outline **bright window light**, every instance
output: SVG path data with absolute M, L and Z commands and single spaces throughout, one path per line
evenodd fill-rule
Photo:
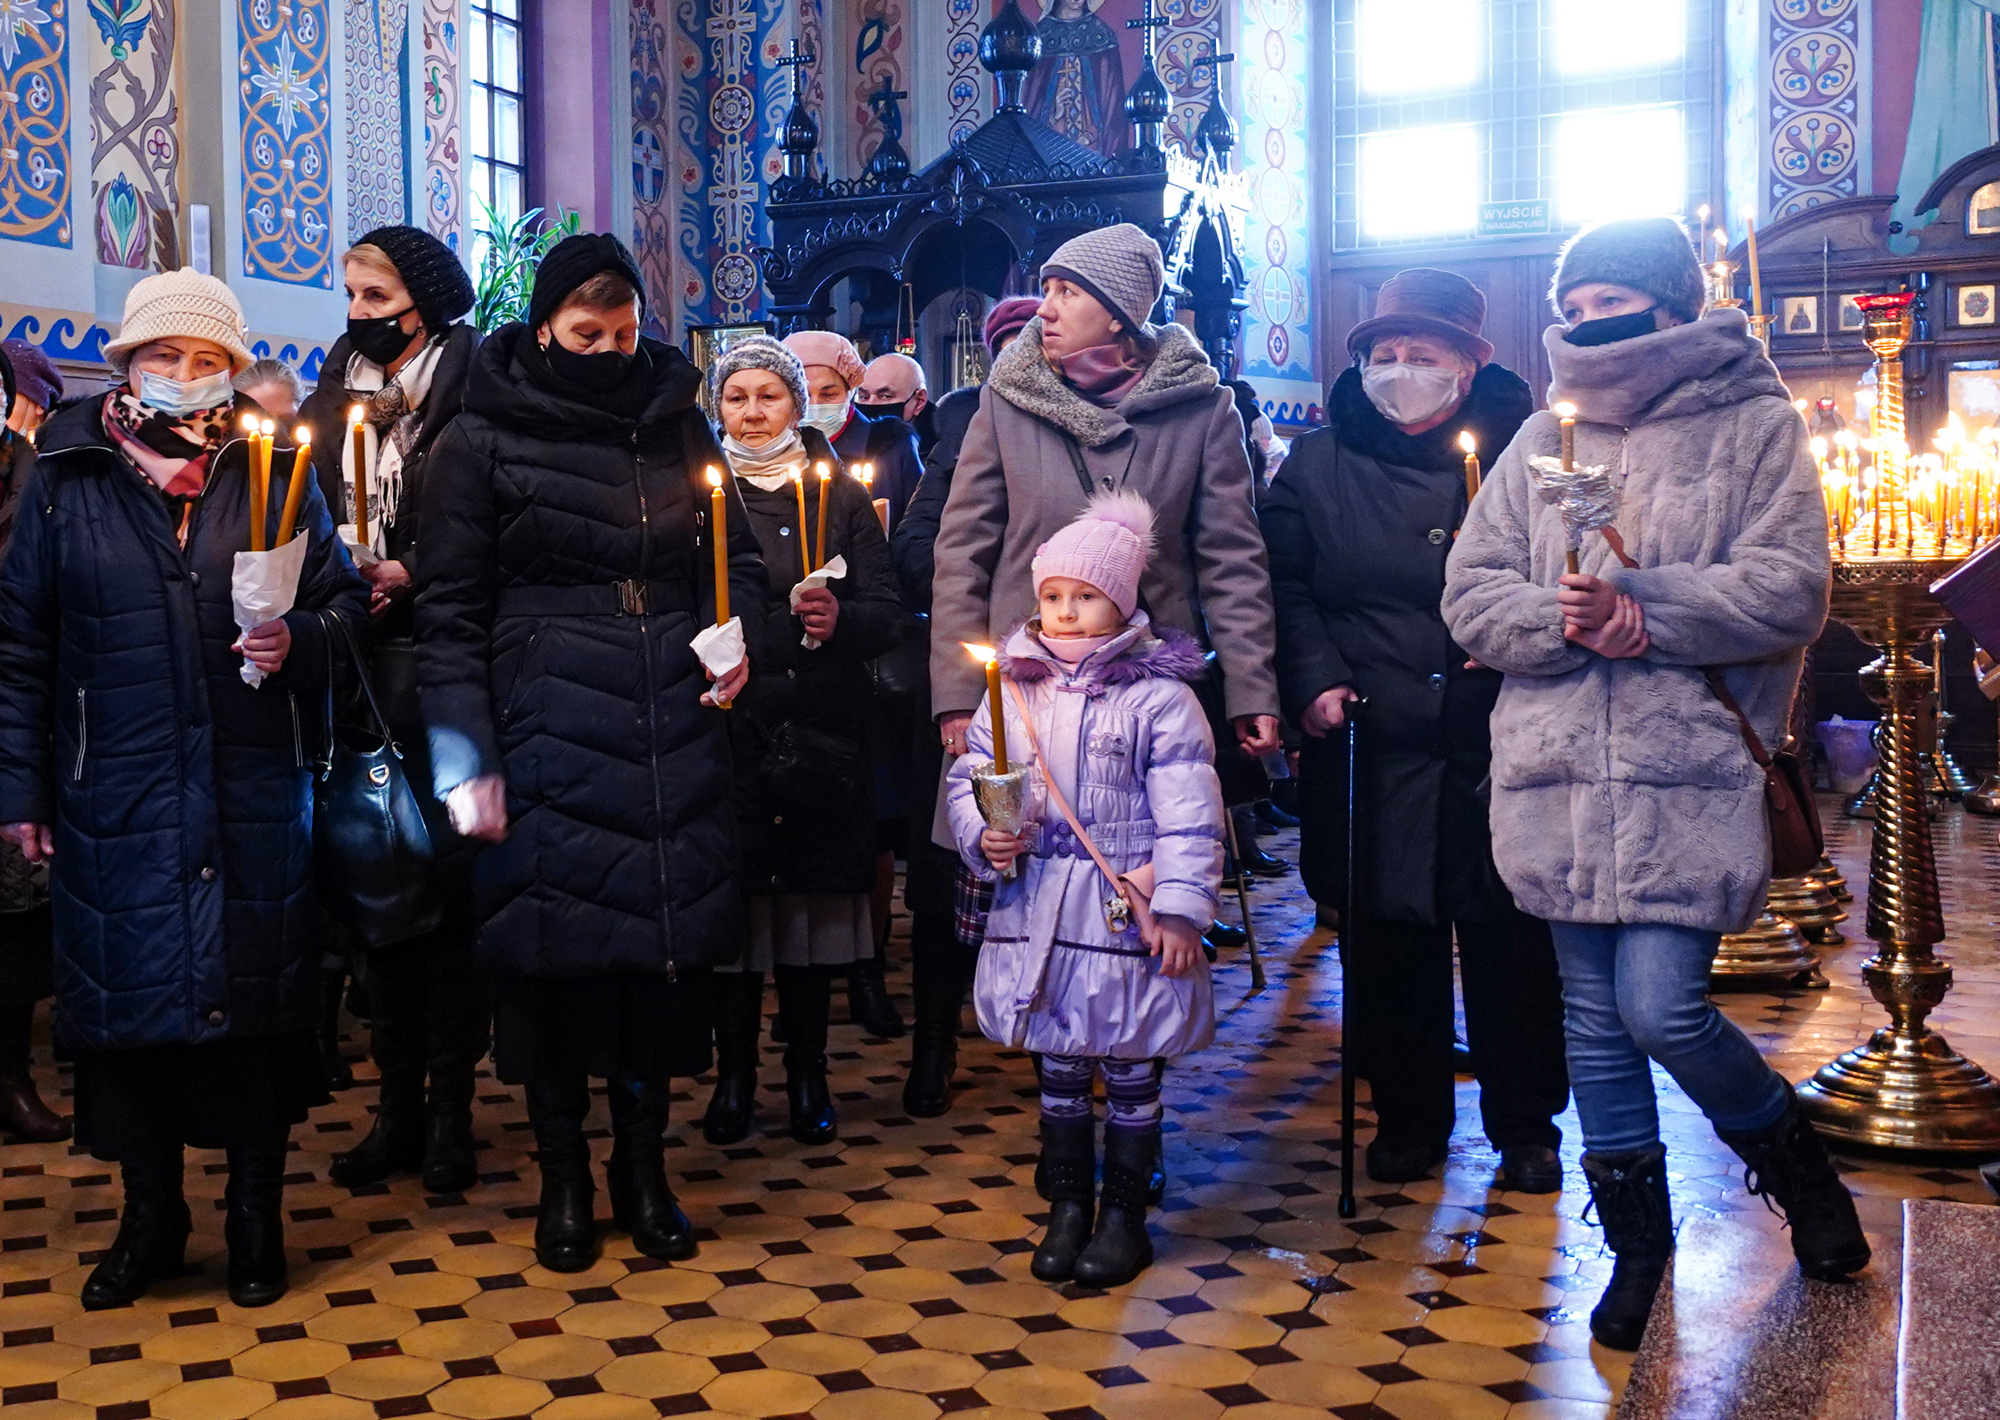
M 1556 178 L 1560 221 L 1567 226 L 1582 226 L 1617 218 L 1681 214 L 1686 202 L 1685 149 L 1682 115 L 1677 106 L 1578 111 L 1560 117 L 1556 142 Z
M 1478 130 L 1469 124 L 1454 126 L 1392 130 L 1365 135 L 1360 142 L 1361 222 L 1366 236 L 1379 239 L 1467 232 L 1475 228 L 1480 191 Z
M 1683 0 L 1553 0 L 1556 66 L 1565 75 L 1601 74 L 1656 67 L 1677 61 L 1685 49 L 1687 21 Z
M 1469 87 L 1480 76 L 1480 0 L 1360 0 L 1358 23 L 1359 74 L 1362 91 L 1373 94 L 1433 92 Z

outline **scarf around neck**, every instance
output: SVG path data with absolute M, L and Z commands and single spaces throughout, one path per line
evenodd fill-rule
M 765 492 L 779 491 L 804 472 L 807 461 L 805 446 L 797 428 L 793 426 L 784 433 L 753 449 L 725 432 L 720 443 L 736 476 Z
M 375 433 L 379 444 L 371 478 L 370 507 L 380 509 L 379 520 L 384 525 L 394 525 L 403 499 L 403 467 L 421 431 L 423 406 L 444 350 L 445 338 L 439 335 L 390 378 L 385 369 L 357 353 L 350 358 L 345 378 L 346 389 L 364 409 L 365 421 Z M 343 446 L 344 469 L 350 489 L 353 481 L 351 440 Z
M 1122 349 L 1116 342 L 1087 348 L 1053 361 L 1063 379 L 1081 396 L 1102 408 L 1113 408 L 1135 387 L 1145 372 L 1143 368 L 1126 363 Z
M 102 413 L 103 426 L 121 453 L 169 498 L 197 496 L 202 492 L 211 455 L 229 437 L 235 400 L 184 416 L 174 416 L 144 405 L 123 385 L 106 395 Z

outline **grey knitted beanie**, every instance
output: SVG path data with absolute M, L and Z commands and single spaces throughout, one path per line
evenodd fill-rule
M 774 374 L 785 384 L 795 403 L 795 417 L 804 413 L 808 403 L 804 369 L 795 354 L 778 340 L 766 334 L 754 334 L 733 342 L 715 361 L 710 371 L 711 387 L 719 402 L 724 385 L 731 375 L 744 370 L 762 370 Z
M 1061 245 L 1041 268 L 1040 278 L 1062 277 L 1084 288 L 1132 332 L 1144 328 L 1165 287 L 1165 269 L 1160 246 L 1144 230 L 1128 222 L 1080 234 Z
M 1559 254 L 1549 298 L 1560 318 L 1563 295 L 1581 284 L 1601 282 L 1630 287 L 1652 296 L 1671 313 L 1690 323 L 1700 317 L 1705 301 L 1705 283 L 1691 240 L 1680 223 L 1670 217 L 1617 220 L 1587 229 L 1569 240 Z

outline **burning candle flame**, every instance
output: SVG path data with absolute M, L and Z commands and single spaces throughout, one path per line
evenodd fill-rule
M 1476 452 L 1476 442 L 1470 430 L 1464 430 L 1458 434 L 1458 443 L 1463 452 L 1469 455 Z
M 981 661 L 991 662 L 997 659 L 998 653 L 996 649 L 990 646 L 968 643 L 961 643 L 971 656 Z
M 1577 406 L 1564 400 L 1551 406 L 1553 412 L 1562 420 L 1574 420 L 1577 414 Z
M 300 425 L 295 428 L 294 433 L 295 444 L 302 446 L 309 444 L 312 438 L 312 431 L 309 426 Z

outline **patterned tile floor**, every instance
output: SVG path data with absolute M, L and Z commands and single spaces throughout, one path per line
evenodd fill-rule
M 869 1042 L 836 1025 L 834 1067 L 844 1133 L 837 1146 L 801 1147 L 781 1134 L 781 1071 L 768 1055 L 760 1134 L 742 1148 L 711 1149 L 688 1124 L 706 1092 L 681 1095 L 668 1165 L 704 1240 L 697 1260 L 669 1267 L 638 1258 L 620 1235 L 590 1273 L 559 1277 L 536 1266 L 530 1247 L 536 1181 L 519 1093 L 483 1080 L 476 1124 L 484 1143 L 482 1184 L 465 1196 L 426 1197 L 414 1179 L 351 1194 L 324 1181 L 329 1155 L 359 1137 L 371 1091 L 351 1089 L 297 1132 L 288 1194 L 294 1290 L 270 1309 L 241 1312 L 221 1295 L 220 1162 L 198 1155 L 189 1171 L 199 1230 L 190 1255 L 204 1267 L 127 1310 L 84 1315 L 75 1299 L 92 1257 L 114 1235 L 119 1198 L 110 1169 L 64 1147 L 8 1143 L 0 1153 L 0 1405 L 15 1418 L 344 1420 L 416 1414 L 568 1420 L 703 1413 L 850 1420 L 1048 1416 L 1071 1420 L 1303 1420 L 1316 1416 L 1604 1418 L 1620 1393 L 1630 1359 L 1592 1346 L 1583 1320 L 1609 1265 L 1583 1215 L 1571 1116 L 1571 1187 L 1553 1199 L 1489 1192 L 1497 1158 L 1478 1134 L 1469 1081 L 1451 1161 L 1441 1180 L 1391 1189 L 1361 1181 L 1361 1217 L 1337 1219 L 1337 964 L 1293 880 L 1257 892 L 1271 983 L 1253 998 L 1240 957 L 1219 969 L 1217 1045 L 1169 1072 L 1169 1198 L 1155 1222 L 1158 1263 L 1113 1295 L 1035 1284 L 1026 1269 L 1042 1208 L 1031 1187 L 1035 1121 L 1032 1077 L 1022 1056 L 967 1040 L 956 1107 L 944 1120 L 911 1122 L 896 1104 L 906 1043 Z M 1994 825 L 1953 814 L 1939 824 L 1959 987 L 1935 1020 L 1967 1052 L 2000 1068 Z M 1828 953 L 1829 991 L 1731 995 L 1726 1008 L 1795 1077 L 1863 1036 L 1881 1017 L 1858 985 L 1859 939 Z M 1740 1166 L 1662 1080 L 1680 1214 L 1771 1232 L 1778 1225 L 1742 1191 Z M 1970 1168 L 1864 1161 L 1850 1166 L 1871 1229 L 1894 1229 L 1903 1196 L 1986 1199 Z M 1859 890 L 1865 882 L 1865 830 L 1837 824 L 1835 854 Z

